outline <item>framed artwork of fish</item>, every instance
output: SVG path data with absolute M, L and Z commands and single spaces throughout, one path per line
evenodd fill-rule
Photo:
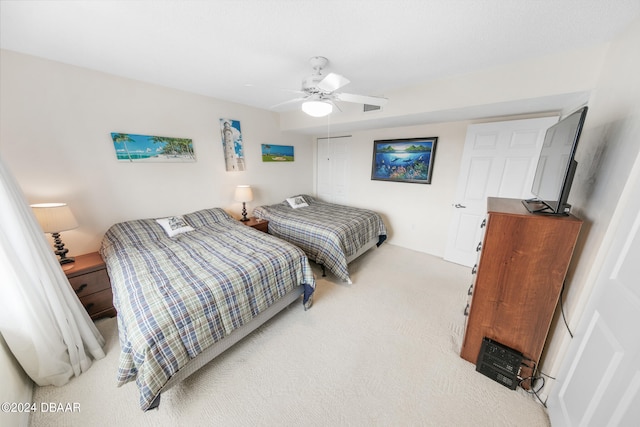
M 431 184 L 433 172 L 433 167 L 438 137 L 399 139 L 389 140 L 374 140 L 371 180 L 375 180 Z

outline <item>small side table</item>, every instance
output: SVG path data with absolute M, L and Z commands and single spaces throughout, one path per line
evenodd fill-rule
M 95 320 L 104 317 L 113 317 L 117 314 L 113 304 L 113 297 L 110 282 L 105 263 L 98 252 L 75 256 L 75 261 L 70 267 L 64 271 L 69 281 L 78 297 L 92 319 Z
M 268 234 L 268 227 L 269 221 L 267 220 L 259 219 L 255 217 L 250 217 L 248 221 L 241 222 L 244 224 L 248 226 Z

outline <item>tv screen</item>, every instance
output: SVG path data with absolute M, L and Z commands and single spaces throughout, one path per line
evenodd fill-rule
M 551 127 L 546 132 L 544 141 L 538 161 L 532 186 L 532 192 L 536 198 L 527 200 L 525 206 L 532 212 L 537 212 L 555 214 L 568 214 L 570 210 L 567 200 L 577 165 L 574 157 L 588 108 L 585 106 L 569 115 Z

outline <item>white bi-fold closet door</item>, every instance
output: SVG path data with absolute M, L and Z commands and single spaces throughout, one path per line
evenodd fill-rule
M 326 137 L 317 139 L 317 194 L 320 199 L 327 202 L 342 204 L 348 204 L 349 198 L 349 171 L 350 157 L 349 148 L 350 136 L 344 136 L 342 137 Z

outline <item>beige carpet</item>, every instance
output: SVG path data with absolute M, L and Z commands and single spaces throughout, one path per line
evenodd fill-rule
M 464 324 L 463 310 L 470 281 L 470 269 L 446 262 L 438 258 L 385 243 L 354 262 L 350 268 L 354 285 L 346 285 L 331 277 L 321 278 L 319 269 L 314 265 L 318 280 L 314 306 L 307 312 L 295 303 L 201 370 L 163 395 L 160 409 L 144 413 L 139 409 L 137 388 L 133 382 L 118 389 L 115 385 L 119 346 L 115 319 L 100 320 L 97 325 L 107 340 L 107 357 L 95 363 L 89 371 L 63 387 L 37 387 L 34 391 L 34 402 L 79 403 L 80 413 L 36 413 L 30 418 L 33 426 L 330 426 L 346 425 L 357 426 L 549 426 L 548 418 L 542 405 L 523 390 L 512 391 L 475 371 L 475 366 L 459 357 Z

